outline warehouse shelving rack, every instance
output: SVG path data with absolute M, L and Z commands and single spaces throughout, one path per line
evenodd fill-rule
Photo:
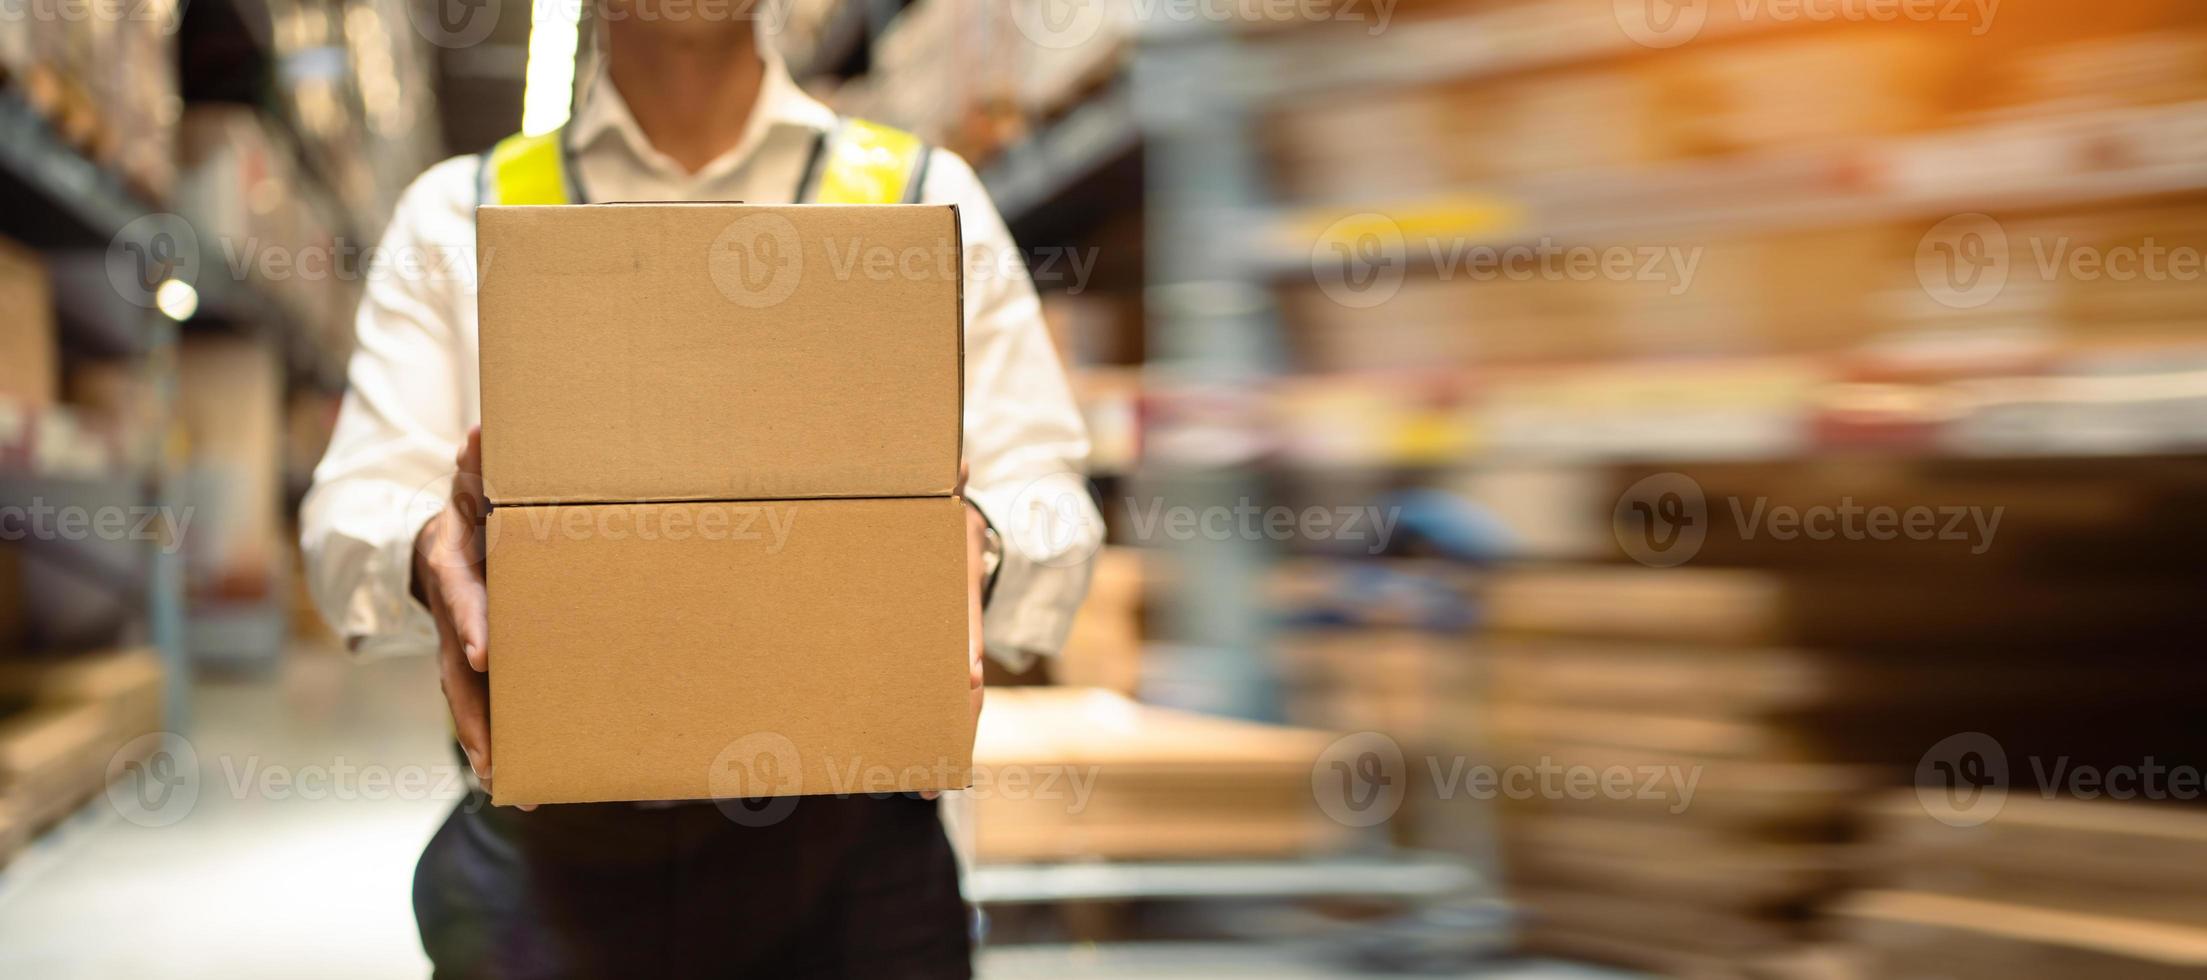
M 121 296 L 109 283 L 111 267 L 150 246 L 161 225 L 139 220 L 162 212 L 67 142 L 16 91 L 0 89 L 0 225 L 0 232 L 39 249 L 51 268 L 60 345 L 73 355 L 128 359 L 152 375 L 161 427 L 175 416 L 177 343 L 184 329 L 244 332 L 282 350 L 293 384 L 332 392 L 342 387 L 343 361 L 252 280 L 234 278 L 208 263 L 195 275 L 196 309 L 182 321 Z M 193 625 L 186 607 L 180 550 L 146 545 L 137 558 L 124 558 L 81 542 L 38 542 L 39 552 L 60 567 L 100 583 L 142 613 L 143 623 L 130 628 L 159 650 L 168 673 L 167 709 L 174 728 L 186 725 Z M 104 444 L 87 443 L 82 454 L 50 443 L 55 437 L 76 438 L 74 428 L 34 424 L 34 415 L 14 412 L 19 427 L 48 441 L 38 458 L 68 460 L 58 472 L 0 470 L 7 496 L 114 501 L 121 486 L 138 505 L 180 508 L 186 505 L 174 460 L 160 459 L 151 466 L 80 464 L 75 460 L 113 455 Z M 279 594 L 261 613 L 282 618 L 285 601 Z
M 1262 389 L 1280 367 L 1268 282 L 1247 259 L 1245 217 L 1265 208 L 1263 166 L 1246 128 L 1251 99 L 1236 78 L 1246 42 L 1215 26 L 1160 21 L 1142 26 L 1124 74 L 982 167 L 982 179 L 1014 231 L 1092 228 L 1112 200 L 1139 195 L 1144 218 L 1145 385 L 1200 389 L 1210 409 L 1181 418 L 1176 429 L 1144 435 L 1149 447 L 1133 472 L 1116 475 L 1138 493 L 1159 495 L 1171 506 L 1229 506 L 1258 492 L 1252 467 L 1264 437 L 1257 429 Z M 1492 927 L 1506 918 L 1481 871 L 1454 854 L 1405 850 L 1360 837 L 1350 853 L 1269 860 L 1195 861 L 1088 861 L 980 866 L 967 885 L 975 901 L 1002 906 L 1062 902 L 1250 900 L 1262 902 L 1343 899 L 1405 904 L 1448 903 Z M 1177 588 L 1154 621 L 1169 640 L 1152 644 L 1180 707 L 1255 719 L 1278 719 L 1280 695 L 1267 658 L 1262 580 L 1268 557 L 1257 542 L 1202 542 L 1174 546 Z
M 114 177 L 71 148 L 13 90 L 0 90 L 0 221 L 0 232 L 61 258 L 78 270 L 88 258 L 101 275 L 58 275 L 55 287 L 63 349 L 137 358 L 156 376 L 156 394 L 165 418 L 175 397 L 174 363 L 178 324 L 164 315 L 126 303 L 117 304 L 103 274 L 109 250 L 130 244 L 121 239 L 138 217 L 153 212 Z M 178 727 L 186 720 L 188 663 L 184 640 L 183 575 L 178 551 L 145 543 L 138 561 L 117 565 L 114 557 L 67 540 L 38 543 L 54 553 L 57 563 L 94 578 L 143 609 L 145 637 L 158 650 L 167 672 L 166 712 Z M 178 489 L 168 467 L 157 465 L 149 473 L 102 467 L 96 473 L 0 472 L 10 503 L 21 493 L 56 492 L 73 498 L 97 491 L 103 498 L 119 483 L 142 505 L 176 506 Z
M 1263 292 L 1290 280 L 1310 281 L 1326 228 L 1354 214 L 1384 213 L 1403 234 L 1412 277 L 1425 237 L 1465 245 L 1504 245 L 1542 240 L 1609 245 L 1643 236 L 1747 235 L 1937 218 L 1973 212 L 2025 215 L 2099 205 L 2141 204 L 2207 193 L 2207 103 L 2188 102 L 2055 115 L 1991 116 L 1919 135 L 1861 140 L 1849 145 L 1518 181 L 1428 197 L 1388 196 L 1386 189 L 1317 203 L 1257 201 L 1223 222 L 1242 230 L 1238 245 L 1221 249 L 1246 261 L 1221 280 Z M 2067 414 L 1991 445 L 1943 438 L 1846 443 L 1807 424 L 1821 405 L 1802 402 L 1796 420 L 1749 439 L 1739 430 L 1668 428 L 1663 401 L 1618 405 L 1598 422 L 1616 427 L 1559 447 L 1528 440 L 1480 446 L 1452 461 L 1390 460 L 1368 465 L 1439 479 L 1518 466 L 1606 475 L 1669 469 L 1691 473 L 1704 463 L 1747 459 L 1781 473 L 1816 461 L 1844 467 L 1863 462 L 1895 474 L 1965 473 L 1985 486 L 2062 474 L 2152 471 L 2196 477 L 2207 434 L 2207 359 L 2188 354 L 2167 361 L 2166 375 L 2032 376 L 2028 368 L 1984 383 L 2072 396 L 2083 413 L 2099 403 L 2135 405 L 2121 426 Z M 1608 5 L 1546 4 L 1393 27 L 1387 36 L 1348 45 L 1316 35 L 1239 46 L 1236 98 L 1254 106 L 1279 98 L 1322 93 L 1337 99 L 1398 87 L 1469 80 L 1647 54 L 1619 33 Z M 1802 374 L 1845 384 L 1854 361 L 1822 354 L 1784 358 Z M 1554 378 L 1597 380 L 1626 361 L 1568 365 L 1539 369 Z M 1701 40 L 1722 42 L 1766 26 L 1712 24 Z M 1474 391 L 1502 372 L 1477 371 L 1455 380 Z M 1940 383 L 1926 380 L 1892 387 L 1927 392 Z M 1727 362 L 1694 360 L 1666 366 L 1721 367 Z M 1489 428 L 1494 420 L 1481 414 L 1470 428 Z

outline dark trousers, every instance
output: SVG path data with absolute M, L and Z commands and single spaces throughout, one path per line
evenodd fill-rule
M 415 870 L 414 903 L 421 936 L 438 978 L 763 977 L 970 978 L 968 919 L 958 888 L 956 863 L 932 802 L 910 797 L 802 797 L 786 817 L 763 826 L 744 826 L 710 803 L 649 808 L 628 804 L 549 805 L 529 813 L 490 807 L 478 792 L 460 804 L 433 838 Z

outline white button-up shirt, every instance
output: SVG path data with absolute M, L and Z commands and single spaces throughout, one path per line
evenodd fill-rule
M 479 416 L 475 233 L 480 157 L 466 156 L 435 164 L 404 193 L 371 265 L 357 317 L 357 346 L 334 435 L 303 506 L 302 535 L 310 590 L 323 614 L 358 655 L 433 652 L 434 623 L 410 590 L 412 548 L 419 529 L 440 507 L 449 488 L 455 451 Z M 1016 668 L 1058 650 L 1088 584 L 1088 561 L 1102 526 L 1086 497 L 1072 491 L 1090 446 L 1041 316 L 1038 300 L 1005 226 L 973 170 L 950 151 L 934 149 L 925 173 L 922 201 L 959 205 L 966 255 L 964 444 L 970 475 L 966 493 L 1004 539 L 1003 556 L 983 619 L 988 653 Z M 834 124 L 835 113 L 797 88 L 769 44 L 761 44 L 766 66 L 759 99 L 736 146 L 693 175 L 651 146 L 604 72 L 599 71 L 565 133 L 584 192 L 595 201 L 708 200 L 791 203 L 816 136 Z

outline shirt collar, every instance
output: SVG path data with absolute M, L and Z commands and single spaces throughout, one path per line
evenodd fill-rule
M 776 127 L 795 126 L 822 132 L 834 128 L 836 113 L 797 87 L 775 42 L 762 28 L 756 45 L 764 63 L 759 94 L 737 144 L 693 175 L 699 180 L 726 173 L 746 161 Z M 681 168 L 651 145 L 606 71 L 604 59 L 599 57 L 574 115 L 567 125 L 567 144 L 578 153 L 602 139 L 617 139 L 648 166 L 681 175 Z

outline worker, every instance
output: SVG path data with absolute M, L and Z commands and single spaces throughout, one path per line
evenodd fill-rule
M 1058 649 L 1084 591 L 1100 525 L 1087 498 L 1036 501 L 1033 487 L 1064 487 L 1085 461 L 1088 439 L 1042 321 L 1032 284 L 1014 261 L 1009 233 L 971 167 L 955 155 L 887 128 L 840 116 L 799 89 L 753 19 L 700 5 L 645 11 L 648 0 L 601 0 L 575 114 L 557 133 L 509 138 L 487 153 L 435 164 L 402 195 L 364 288 L 346 398 L 301 516 L 307 575 L 318 606 L 358 657 L 434 652 L 452 723 L 475 783 L 428 844 L 415 872 L 414 905 L 423 944 L 438 977 L 743 976 L 959 977 L 971 975 L 970 922 L 936 799 L 806 796 L 786 818 L 759 827 L 732 820 L 711 802 L 556 805 L 527 810 L 486 805 L 494 774 L 486 677 L 504 654 L 488 631 L 480 527 L 477 283 L 474 256 L 476 206 L 667 200 L 957 204 L 971 277 L 965 287 L 964 443 L 975 645 L 971 675 L 979 710 L 982 650 L 1017 669 Z

